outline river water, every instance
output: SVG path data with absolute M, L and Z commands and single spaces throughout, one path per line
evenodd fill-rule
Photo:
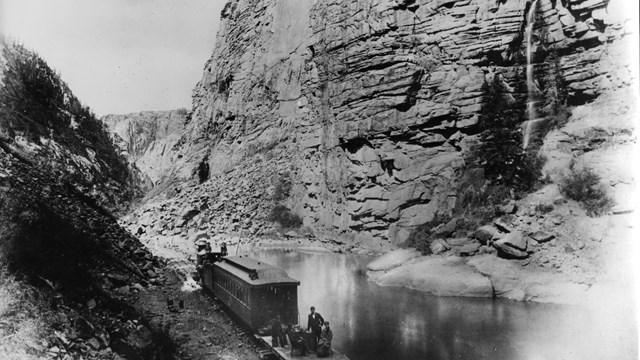
M 333 346 L 353 360 L 366 359 L 428 359 L 433 360 L 458 359 L 527 360 L 556 359 L 637 359 L 637 331 L 634 314 L 613 305 L 594 310 L 575 306 L 517 302 L 500 299 L 485 299 L 438 297 L 408 289 L 393 287 L 380 287 L 367 280 L 366 265 L 373 259 L 365 256 L 325 253 L 286 252 L 281 250 L 262 250 L 250 252 L 252 257 L 283 268 L 293 277 L 301 281 L 298 293 L 301 325 L 305 326 L 309 307 L 313 305 L 331 325 L 334 335 Z

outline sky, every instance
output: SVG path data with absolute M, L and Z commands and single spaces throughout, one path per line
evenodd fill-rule
M 97 115 L 118 114 L 151 110 L 166 110 L 184 107 L 190 110 L 192 90 L 202 75 L 204 64 L 211 54 L 215 44 L 215 37 L 220 21 L 220 13 L 227 0 L 0 0 L 0 33 L 12 40 L 17 40 L 28 48 L 37 52 L 50 66 L 61 74 L 62 78 L 84 105 L 89 105 Z

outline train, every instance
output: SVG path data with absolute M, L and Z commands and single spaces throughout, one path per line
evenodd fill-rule
M 269 323 L 279 315 L 283 324 L 299 324 L 298 300 L 297 291 L 301 282 L 291 277 L 281 268 L 268 264 L 245 255 L 237 256 L 217 257 L 212 261 L 204 261 L 200 272 L 203 287 L 208 290 L 255 332 L 269 326 Z

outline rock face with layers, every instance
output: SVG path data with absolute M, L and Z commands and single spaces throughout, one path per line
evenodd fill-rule
M 191 179 L 200 161 L 208 160 L 213 176 L 231 186 L 264 178 L 232 170 L 251 164 L 255 174 L 290 171 L 293 188 L 286 203 L 319 236 L 379 250 L 405 241 L 413 228 L 430 220 L 436 212 L 448 212 L 456 206 L 457 183 L 466 154 L 479 133 L 478 116 L 482 106 L 482 87 L 488 77 L 499 73 L 507 88 L 520 89 L 525 65 L 523 34 L 531 2 L 514 0 L 493 2 L 468 0 L 410 1 L 370 0 L 347 1 L 231 0 L 224 9 L 216 47 L 193 94 L 193 113 L 177 146 L 176 175 Z M 615 1 L 564 1 L 536 0 L 534 32 L 534 71 L 539 77 L 554 72 L 565 82 L 568 102 L 577 105 L 597 97 L 601 90 L 629 83 L 631 67 L 610 68 L 612 49 L 624 43 L 628 30 L 606 10 Z M 264 194 L 242 193 L 247 203 Z M 540 87 L 538 97 L 546 90 Z

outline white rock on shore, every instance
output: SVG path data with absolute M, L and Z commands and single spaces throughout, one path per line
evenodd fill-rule
M 406 263 L 410 260 L 421 256 L 421 254 L 418 250 L 414 249 L 398 249 L 390 252 L 378 258 L 367 265 L 367 269 L 371 271 L 387 271 Z
M 483 297 L 493 297 L 493 288 L 490 280 L 466 264 L 463 258 L 455 257 L 447 257 L 427 256 L 418 261 L 414 261 L 410 264 L 396 267 L 374 280 L 379 286 L 400 286 L 431 293 L 440 296 Z

